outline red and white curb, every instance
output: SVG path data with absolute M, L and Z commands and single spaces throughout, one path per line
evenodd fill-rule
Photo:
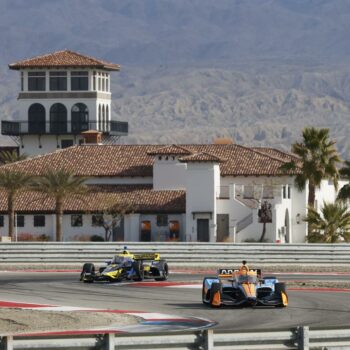
M 66 331 L 54 330 L 19 334 L 22 335 L 30 336 L 53 335 L 84 334 L 101 333 L 141 333 L 165 331 L 194 330 L 205 329 L 213 326 L 217 323 L 207 319 L 195 317 L 183 317 L 175 315 L 128 310 L 115 310 L 83 307 L 63 306 L 59 306 L 42 304 L 26 303 L 7 301 L 0 301 L 0 315 L 1 313 L 1 308 L 13 308 L 27 310 L 45 311 L 66 312 L 70 311 L 89 312 L 87 311 L 96 312 L 117 313 L 130 315 L 140 317 L 141 321 L 137 324 L 133 325 L 119 326 L 116 324 L 103 327 L 94 327 L 82 330 L 80 329 Z

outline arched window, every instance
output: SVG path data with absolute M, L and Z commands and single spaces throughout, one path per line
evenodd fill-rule
M 44 106 L 38 103 L 35 103 L 30 106 L 28 110 L 28 132 L 31 133 L 45 133 L 45 125 L 46 119 L 45 114 L 45 110 Z
M 78 103 L 74 105 L 73 106 L 71 110 L 72 131 L 73 132 L 79 132 L 88 130 L 89 114 L 89 113 L 88 109 L 86 105 L 82 103 Z
M 98 112 L 98 131 L 101 131 L 102 129 L 102 115 L 101 110 L 101 106 L 99 103 Z
M 53 133 L 57 134 L 62 133 L 66 133 L 67 131 L 67 110 L 65 106 L 64 105 L 60 103 L 55 103 L 57 104 L 52 105 L 50 109 L 50 132 Z

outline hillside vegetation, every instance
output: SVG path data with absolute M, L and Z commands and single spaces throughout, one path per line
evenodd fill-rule
M 75 50 L 121 64 L 123 71 L 112 75 L 113 111 L 115 119 L 129 121 L 131 135 L 119 141 L 127 143 L 168 143 L 211 142 L 217 136 L 230 136 L 238 143 L 249 145 L 267 145 L 287 149 L 299 137 L 301 129 L 306 126 L 329 127 L 343 157 L 350 158 L 350 142 L 347 134 L 350 122 L 350 25 L 350 2 L 343 0 L 253 0 L 249 1 L 231 0 L 125 0 L 121 1 L 67 0 L 56 1 L 52 0 L 2 0 L 0 4 L 0 38 L 2 45 L 0 56 L 0 113 L 2 117 L 20 118 L 16 104 L 19 82 L 18 74 L 7 71 L 7 64 L 20 59 L 65 48 Z

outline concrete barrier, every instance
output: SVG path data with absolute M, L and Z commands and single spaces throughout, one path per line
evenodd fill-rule
M 0 242 L 0 265 L 18 264 L 79 265 L 84 262 L 101 263 L 123 249 L 125 244 L 132 253 L 153 252 L 158 252 L 174 266 L 211 266 L 239 264 L 244 259 L 255 265 L 273 264 L 280 265 L 319 265 L 328 266 L 341 265 L 350 267 L 350 244 L 272 244 L 264 243 L 260 244 L 250 243 L 241 244 L 223 243 L 185 243 L 125 242 L 121 243 L 109 242 L 24 242 L 10 243 Z

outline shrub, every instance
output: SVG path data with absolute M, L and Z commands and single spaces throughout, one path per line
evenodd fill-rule
M 104 238 L 98 235 L 93 235 L 92 237 L 91 235 L 90 241 L 98 242 L 98 241 L 102 242 L 100 241 L 104 241 Z

